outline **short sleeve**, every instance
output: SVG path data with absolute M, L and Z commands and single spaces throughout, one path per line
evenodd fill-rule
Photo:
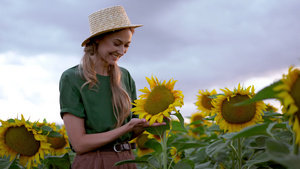
M 59 98 L 60 100 L 60 112 L 62 119 L 65 112 L 66 113 L 70 113 L 78 117 L 84 118 L 86 116 L 84 110 L 84 108 L 82 100 L 79 89 L 76 86 L 75 77 L 75 73 L 73 72 L 64 72 L 61 77 L 59 84 L 59 88 L 60 94 Z

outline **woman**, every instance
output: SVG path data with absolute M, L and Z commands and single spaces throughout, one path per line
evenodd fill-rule
M 132 118 L 131 107 L 131 102 L 136 99 L 136 92 L 135 83 L 128 71 L 124 68 L 118 67 L 117 63 L 118 59 L 126 53 L 129 47 L 133 33 L 135 28 L 142 26 L 131 24 L 123 7 L 121 6 L 116 6 L 97 11 L 89 16 L 91 36 L 85 40 L 82 44 L 85 53 L 80 64 L 67 70 L 62 74 L 60 82 L 60 101 L 61 113 L 73 150 L 77 152 L 71 168 L 86 168 L 90 169 L 97 168 L 118 168 L 118 166 L 113 166 L 116 162 L 129 159 L 135 159 L 131 150 L 135 146 L 127 142 L 145 131 L 143 127 L 149 127 L 149 123 L 144 119 Z M 136 164 L 124 164 L 121 168 L 136 168 Z M 152 126 L 164 125 L 156 123 Z

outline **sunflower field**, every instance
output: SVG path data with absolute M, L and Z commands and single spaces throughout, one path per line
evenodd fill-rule
M 155 77 L 146 78 L 151 88 L 139 89 L 143 94 L 133 103 L 134 107 L 132 111 L 141 118 L 145 118 L 150 124 L 166 122 L 166 125 L 146 128 L 144 132 L 132 141 L 137 144 L 137 149 L 133 150 L 136 156 L 135 160 L 119 161 L 116 166 L 126 163 L 136 163 L 139 169 L 271 169 L 300 169 L 300 163 L 299 147 L 300 141 L 300 128 L 299 124 L 300 114 L 300 70 L 292 66 L 282 78 L 259 91 L 255 93 L 254 86 L 243 86 L 239 84 L 233 89 L 226 88 L 217 90 L 199 90 L 195 104 L 198 110 L 189 117 L 184 118 L 178 109 L 184 105 L 184 94 L 179 90 L 174 90 L 176 80 L 160 81 Z M 22 114 L 21 119 L 0 120 L 0 168 L 14 169 L 33 168 L 66 168 L 70 167 L 75 154 L 70 149 L 67 135 L 64 127 L 46 121 L 40 122 L 31 122 L 25 119 Z M 271 104 L 264 103 L 268 99 L 276 99 L 281 105 L 281 112 Z

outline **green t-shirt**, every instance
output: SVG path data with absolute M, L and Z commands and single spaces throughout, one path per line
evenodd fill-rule
M 59 85 L 60 95 L 60 112 L 62 118 L 64 113 L 70 113 L 76 116 L 84 119 L 86 132 L 88 134 L 105 132 L 113 129 L 116 122 L 116 119 L 113 112 L 112 103 L 112 94 L 110 84 L 110 76 L 102 76 L 97 74 L 97 78 L 100 83 L 93 87 L 94 91 L 89 89 L 88 84 L 81 88 L 86 81 L 79 75 L 78 65 L 63 72 L 60 81 Z M 130 74 L 125 68 L 120 67 L 122 73 L 121 80 L 123 84 L 123 87 L 130 97 L 132 102 L 137 99 L 136 92 L 136 88 L 135 83 Z M 120 137 L 117 142 L 123 141 L 127 141 L 131 137 L 132 133 L 127 133 Z M 124 123 L 129 122 L 132 117 L 132 113 L 131 113 Z

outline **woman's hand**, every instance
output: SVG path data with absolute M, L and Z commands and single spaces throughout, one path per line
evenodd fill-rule
M 138 136 L 139 135 L 144 132 L 145 129 L 143 128 L 151 127 L 155 127 L 159 126 L 166 125 L 166 122 L 158 123 L 154 123 L 150 126 L 148 121 L 145 120 L 147 119 L 143 119 L 133 118 L 125 125 L 128 125 L 131 130 L 132 132 L 133 130 L 133 137 L 131 138 L 134 138 Z
M 159 123 L 155 122 L 157 123 L 154 123 L 150 126 L 148 121 L 145 120 L 147 119 L 142 118 L 144 119 L 132 118 L 130 122 L 128 124 L 134 127 L 134 128 L 137 127 L 142 127 L 144 128 L 149 127 L 154 127 L 163 125 L 167 125 L 166 124 L 165 122 Z

